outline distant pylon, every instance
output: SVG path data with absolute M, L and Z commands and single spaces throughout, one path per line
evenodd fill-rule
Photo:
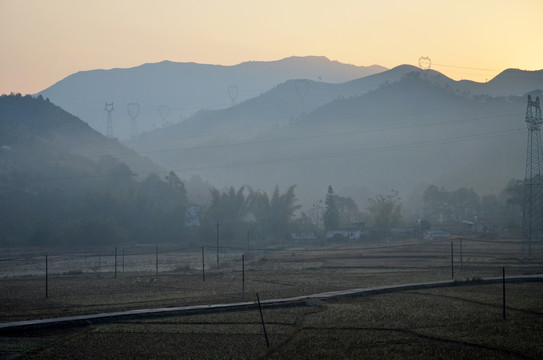
M 429 56 L 423 57 L 425 56 L 421 56 L 418 61 L 419 65 L 419 67 L 423 70 L 430 70 L 431 68 L 431 60 Z
M 113 103 L 107 103 L 106 101 L 105 105 L 105 109 L 104 109 L 107 113 L 107 125 L 106 136 L 111 137 L 113 137 L 113 129 L 111 112 L 114 110 Z
M 166 120 L 169 114 L 170 110 L 169 106 L 165 105 L 160 105 L 159 108 L 159 114 L 162 120 L 162 127 L 166 127 L 168 124 Z
M 127 110 L 128 114 L 131 119 L 131 137 L 134 138 L 138 135 L 137 118 L 140 112 L 140 105 L 137 103 L 129 103 L 127 106 Z
M 528 100 L 526 114 L 526 122 L 528 129 L 528 134 L 526 164 L 526 169 L 524 181 L 523 216 L 523 245 L 521 258 L 527 255 L 529 260 L 532 256 L 532 244 L 537 241 L 543 239 L 543 185 L 541 169 L 542 156 L 543 152 L 541 134 L 541 130 L 542 118 L 539 99 L 538 96 L 534 102 L 529 95 Z

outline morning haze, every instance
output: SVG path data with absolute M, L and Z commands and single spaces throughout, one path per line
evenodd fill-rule
M 51 359 L 175 359 L 444 358 L 541 358 L 543 219 L 542 155 L 540 98 L 543 94 L 542 48 L 536 46 L 541 2 L 458 1 L 442 5 L 428 0 L 376 2 L 352 1 L 194 2 L 169 1 L 20 2 L 0 1 L 0 49 L 0 257 L 0 358 Z

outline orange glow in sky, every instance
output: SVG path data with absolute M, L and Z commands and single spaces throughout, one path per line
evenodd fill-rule
M 365 66 L 377 64 L 390 68 L 402 64 L 418 65 L 419 56 L 430 56 L 434 68 L 452 78 L 485 81 L 507 68 L 538 70 L 543 68 L 543 0 L 462 0 L 448 1 L 410 0 L 367 1 L 359 0 L 200 0 L 160 0 L 150 1 L 128 0 L 0 0 L 0 94 L 13 92 L 36 93 L 75 72 L 85 70 L 133 67 L 148 62 L 171 61 L 231 65 L 246 61 L 269 61 L 291 56 L 318 55 L 342 62 Z

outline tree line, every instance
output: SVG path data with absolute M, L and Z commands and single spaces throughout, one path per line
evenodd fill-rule
M 173 171 L 162 178 L 153 173 L 138 181 L 127 166 L 114 158 L 106 155 L 98 163 L 102 177 L 75 185 L 67 179 L 62 186 L 45 186 L 48 184 L 33 184 L 30 179 L 21 186 L 12 187 L 10 192 L 2 194 L 1 246 L 17 246 L 98 245 L 132 243 L 166 242 L 197 246 L 214 243 L 218 230 L 224 246 L 260 246 L 284 244 L 292 233 L 312 233 L 322 240 L 328 231 L 342 229 L 366 228 L 368 237 L 372 239 L 390 236 L 392 229 L 404 227 L 415 228 L 418 220 L 405 214 L 402 200 L 396 190 L 370 198 L 365 209 L 361 211 L 352 198 L 335 195 L 330 185 L 321 206 L 304 209 L 297 202 L 294 184 L 282 192 L 277 186 L 270 196 L 265 191 L 254 191 L 250 186 L 232 187 L 222 191 L 209 187 L 210 199 L 208 206 L 189 203 L 184 183 Z M 432 184 L 426 188 L 423 198 L 422 218 L 435 227 L 448 226 L 463 221 L 479 222 L 482 232 L 495 232 L 505 230 L 519 231 L 521 222 L 522 181 L 512 180 L 501 194 L 480 196 L 472 189 L 460 188 L 450 191 Z M 190 208 L 198 208 L 198 222 L 189 226 L 187 215 Z
M 335 194 L 332 185 L 305 210 L 297 203 L 295 184 L 282 191 L 277 186 L 271 194 L 245 186 L 220 190 L 209 185 L 209 204 L 190 204 L 184 182 L 172 171 L 162 177 L 153 173 L 137 177 L 127 164 L 109 154 L 94 160 L 71 151 L 68 144 L 101 137 L 82 122 L 40 97 L 11 95 L 0 97 L 0 246 L 39 245 L 94 245 L 107 244 L 172 242 L 199 245 L 213 242 L 219 228 L 223 239 L 230 245 L 243 245 L 248 242 L 265 244 L 288 240 L 291 233 L 313 233 L 318 238 L 325 238 L 326 232 L 341 229 L 366 228 L 370 237 L 388 237 L 394 228 L 414 227 L 418 220 L 424 219 L 434 227 L 447 226 L 463 221 L 478 221 L 482 231 L 520 230 L 523 182 L 513 179 L 499 195 L 480 195 L 468 187 L 449 190 L 433 185 L 428 186 L 422 196 L 423 208 L 413 214 L 406 213 L 404 202 L 397 191 L 377 195 L 369 199 L 364 209 L 360 209 L 353 199 Z M 200 201 L 206 186 L 200 179 L 198 193 Z M 188 219 L 189 212 L 198 219 Z

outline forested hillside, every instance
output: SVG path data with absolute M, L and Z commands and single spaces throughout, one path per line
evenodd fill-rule
M 88 245 L 113 244 L 126 242 L 179 241 L 185 228 L 185 216 L 188 203 L 184 184 L 173 172 L 161 177 L 150 171 L 161 169 L 150 161 L 141 158 L 115 140 L 106 138 L 92 129 L 82 121 L 40 97 L 12 95 L 0 97 L 0 244 L 4 246 L 29 245 Z M 123 156 L 131 160 L 127 162 L 120 160 Z

